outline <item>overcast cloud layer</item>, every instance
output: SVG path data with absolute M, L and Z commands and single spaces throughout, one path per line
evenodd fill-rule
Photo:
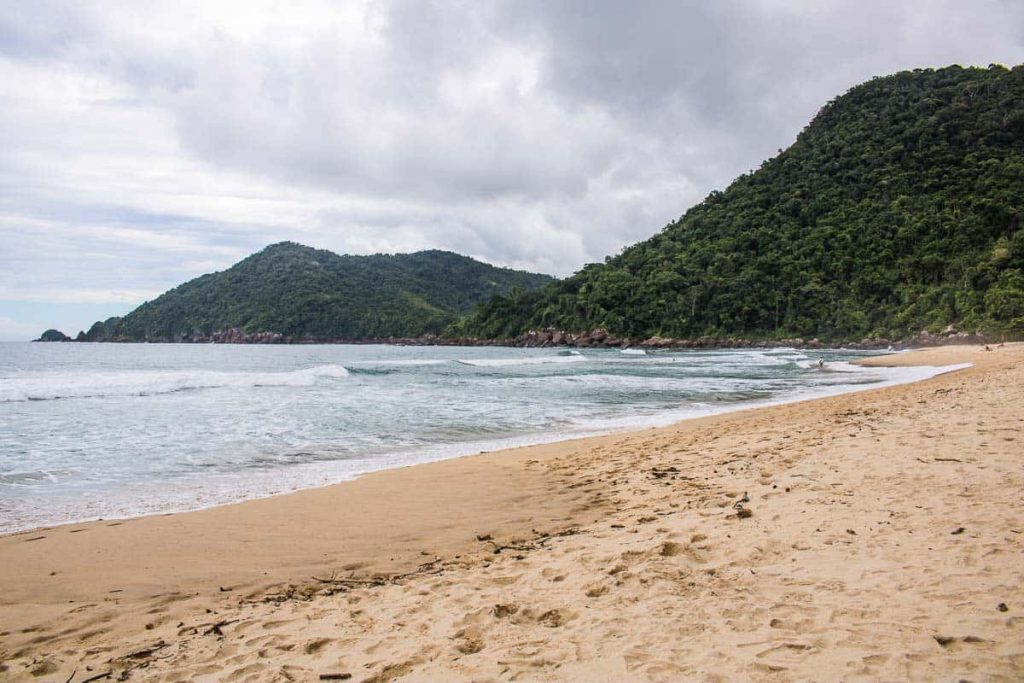
M 52 324 L 72 335 L 100 316 L 122 312 L 193 276 L 221 269 L 274 241 L 291 240 L 345 254 L 447 249 L 504 265 L 563 276 L 651 235 L 709 193 L 784 148 L 826 101 L 870 77 L 918 67 L 1024 62 L 1024 3 L 1007 0 L 623 2 L 337 2 L 87 1 L 0 0 L 0 339 L 28 339 Z

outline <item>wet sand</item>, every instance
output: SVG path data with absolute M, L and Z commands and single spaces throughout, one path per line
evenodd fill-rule
M 0 680 L 82 681 L 110 672 L 109 680 L 318 680 L 322 675 L 349 674 L 352 680 L 806 680 L 865 679 L 1022 680 L 1024 668 L 1024 347 L 947 347 L 870 360 L 874 363 L 975 366 L 920 383 L 693 420 L 675 426 L 505 451 L 372 474 L 337 486 L 190 513 L 55 527 L 0 538 Z

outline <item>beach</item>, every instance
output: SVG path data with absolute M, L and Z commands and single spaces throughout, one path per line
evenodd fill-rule
M 343 484 L 200 511 L 39 529 L 0 538 L 0 680 L 112 680 L 595 681 L 756 680 L 1021 680 L 1024 665 L 1024 343 L 996 347 L 945 347 L 871 359 L 864 363 L 943 365 L 971 363 L 972 367 L 916 383 L 689 420 L 666 427 L 508 450 L 377 472 Z

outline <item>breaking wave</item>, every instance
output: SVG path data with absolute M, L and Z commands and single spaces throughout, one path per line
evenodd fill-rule
M 226 372 L 202 370 L 184 371 L 109 372 L 30 376 L 0 379 L 0 403 L 79 398 L 159 395 L 189 390 L 224 388 L 293 387 L 312 386 L 322 379 L 337 379 L 347 377 L 350 371 L 339 365 L 323 365 L 289 372 Z

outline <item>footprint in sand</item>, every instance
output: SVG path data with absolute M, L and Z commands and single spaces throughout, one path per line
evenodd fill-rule
M 455 634 L 454 639 L 458 641 L 455 649 L 462 654 L 468 655 L 477 653 L 483 650 L 485 645 L 481 630 L 475 627 L 465 629 L 461 629 Z
M 304 652 L 311 655 L 317 653 L 334 640 L 327 638 L 319 638 L 310 641 L 305 644 L 303 648 Z
M 670 541 L 666 541 L 659 548 L 658 554 L 664 557 L 672 557 L 681 554 L 684 550 L 683 546 L 678 543 Z
M 519 610 L 519 606 L 515 604 L 496 604 L 491 611 L 494 617 L 500 619 L 509 617 L 516 614 Z
M 555 628 L 560 627 L 573 618 L 573 616 L 569 611 L 562 609 L 552 609 L 541 614 L 537 619 L 537 623 L 549 628 Z
M 250 680 L 265 669 L 264 665 L 257 663 L 253 663 L 237 669 L 230 673 L 224 680 L 229 681 L 233 681 L 246 679 Z

